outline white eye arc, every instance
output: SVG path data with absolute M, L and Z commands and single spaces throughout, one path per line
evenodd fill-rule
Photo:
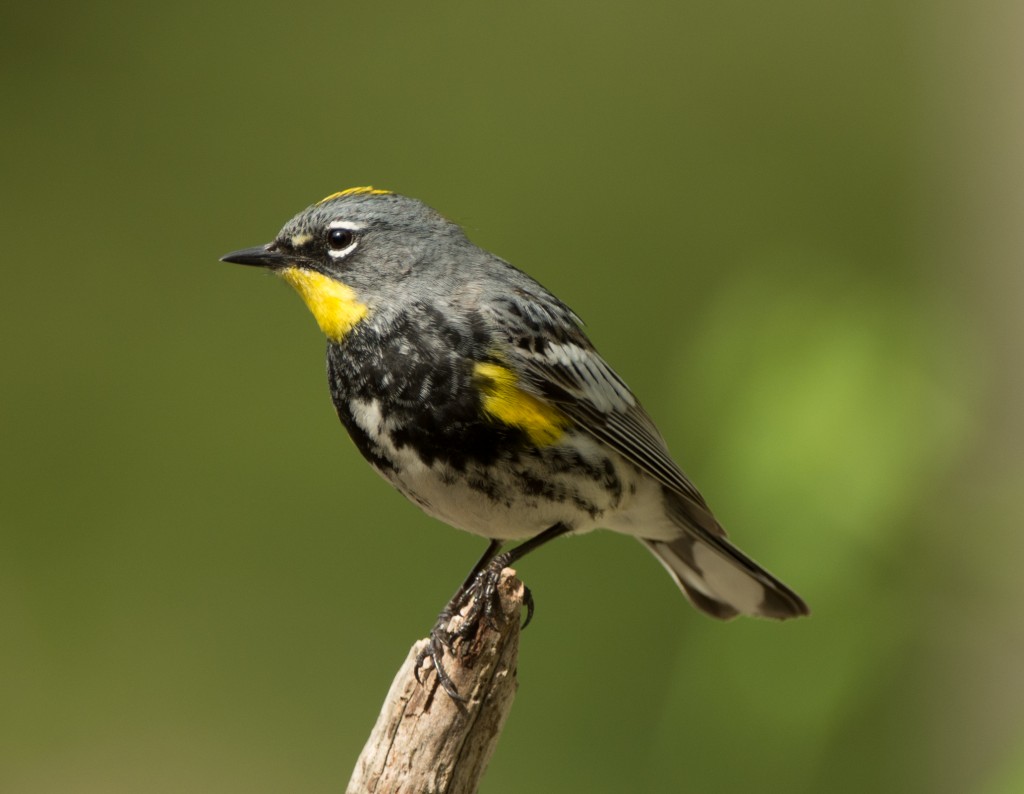
M 363 224 L 341 220 L 331 221 L 328 227 L 327 238 L 328 254 L 335 259 L 340 259 L 351 253 L 359 243 L 357 232 L 363 228 Z

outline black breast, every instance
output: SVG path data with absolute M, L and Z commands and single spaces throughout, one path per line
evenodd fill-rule
M 415 305 L 385 323 L 366 322 L 355 328 L 340 344 L 330 343 L 327 349 L 328 378 L 332 399 L 339 416 L 359 450 L 373 465 L 385 472 L 395 467 L 388 448 L 412 449 L 427 465 L 440 461 L 461 472 L 470 462 L 490 463 L 501 457 L 508 457 L 527 443 L 524 432 L 491 422 L 481 414 L 479 394 L 473 384 L 473 368 L 476 362 L 495 359 L 492 339 L 480 317 L 471 315 L 464 324 L 454 325 L 434 307 Z M 354 401 L 378 404 L 387 439 L 374 429 L 365 429 L 356 422 L 351 409 Z

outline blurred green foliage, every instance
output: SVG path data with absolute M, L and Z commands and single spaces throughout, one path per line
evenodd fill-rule
M 326 193 L 367 183 L 418 196 L 465 225 L 472 238 L 531 273 L 580 311 L 600 349 L 637 391 L 737 542 L 808 598 L 814 617 L 787 624 L 711 622 L 687 606 L 653 560 L 628 539 L 600 533 L 555 544 L 520 567 L 540 606 L 521 653 L 521 693 L 484 785 L 486 791 L 1016 792 L 1024 790 L 1022 650 L 1021 274 L 1024 155 L 1017 4 L 850 2 L 350 4 L 341 2 L 142 5 L 111 2 L 8 8 L 0 73 L 4 281 L 0 297 L 0 637 L 0 790 L 7 792 L 333 791 L 346 781 L 395 669 L 480 552 L 482 542 L 428 520 L 375 477 L 345 438 L 327 398 L 319 333 L 297 299 L 274 279 L 217 262 L 223 252 L 268 241 L 289 216 Z

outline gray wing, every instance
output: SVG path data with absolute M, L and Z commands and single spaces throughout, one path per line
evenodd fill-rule
M 524 295 L 522 300 L 501 300 L 490 305 L 497 325 L 508 332 L 509 348 L 504 352 L 521 377 L 525 387 L 554 404 L 580 429 L 606 445 L 670 489 L 707 509 L 704 499 L 670 456 L 666 444 L 652 421 L 625 383 L 594 349 L 580 327 L 579 318 L 563 304 L 537 301 L 537 295 Z
M 615 451 L 662 484 L 665 489 L 667 515 L 683 529 L 681 536 L 670 542 L 642 540 L 670 572 L 676 582 L 696 607 L 722 620 L 741 613 L 781 619 L 808 614 L 807 606 L 794 592 L 729 543 L 701 495 L 673 461 L 656 427 L 623 381 L 595 351 L 571 311 L 544 292 L 541 296 L 524 291 L 522 300 L 507 298 L 494 302 L 489 310 L 509 342 L 502 354 L 520 375 L 521 385 L 557 406 L 578 428 Z

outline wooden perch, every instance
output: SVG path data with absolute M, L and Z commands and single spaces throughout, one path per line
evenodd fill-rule
M 434 667 L 427 659 L 421 669 L 422 686 L 415 678 L 414 661 L 429 640 L 423 639 L 414 644 L 393 682 L 375 726 L 355 766 L 345 794 L 474 794 L 494 750 L 514 700 L 517 687 L 516 671 L 524 588 L 512 569 L 504 569 L 499 585 L 500 613 L 495 615 L 493 627 L 484 618 L 472 639 L 456 642 L 455 657 L 445 654 L 444 666 L 465 702 L 453 701 L 441 687 Z M 463 616 L 456 615 L 449 626 L 456 627 Z

